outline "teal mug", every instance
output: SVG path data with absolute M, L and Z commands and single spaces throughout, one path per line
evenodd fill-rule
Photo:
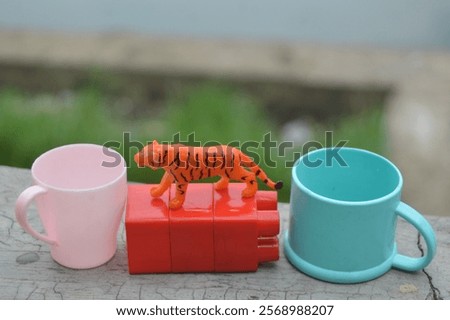
M 292 171 L 290 218 L 289 228 L 284 237 L 284 246 L 285 254 L 292 265 L 304 273 L 321 280 L 337 283 L 355 283 L 369 281 L 382 275 L 392 268 L 408 271 L 419 271 L 430 263 L 436 253 L 436 241 L 433 229 L 423 216 L 415 210 L 400 200 L 403 180 L 400 172 L 395 165 L 383 157 L 368 151 L 351 148 L 324 148 L 306 154 L 297 161 Z M 409 222 L 422 234 L 427 246 L 427 253 L 422 257 L 408 257 L 398 253 L 395 238 L 398 215 Z

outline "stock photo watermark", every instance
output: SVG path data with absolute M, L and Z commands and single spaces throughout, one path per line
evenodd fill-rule
M 329 166 L 336 164 L 343 167 L 349 166 L 340 154 L 340 150 L 348 143 L 348 140 L 340 140 L 334 143 L 333 132 L 328 130 L 325 134 L 324 144 L 314 140 L 305 142 L 302 146 L 295 146 L 294 142 L 290 141 L 279 142 L 275 140 L 271 132 L 265 133 L 260 141 L 252 140 L 245 141 L 235 140 L 226 144 L 225 148 L 218 148 L 222 143 L 212 140 L 202 142 L 196 139 L 194 132 L 190 133 L 183 139 L 179 132 L 173 135 L 171 141 L 160 141 L 159 144 L 163 146 L 169 146 L 177 150 L 201 147 L 208 156 L 204 160 L 208 166 L 216 159 L 215 165 L 219 166 L 225 165 L 224 160 L 232 148 L 236 148 L 249 157 L 255 165 L 263 165 L 269 168 L 274 168 L 281 166 L 288 168 L 292 168 L 300 157 L 303 156 L 302 160 L 306 166 L 313 168 L 324 165 Z M 115 167 L 121 163 L 120 156 L 110 150 L 123 151 L 123 156 L 129 168 L 133 161 L 134 156 L 146 147 L 152 145 L 152 141 L 143 142 L 132 139 L 132 132 L 124 132 L 122 136 L 122 141 L 108 141 L 103 144 L 105 155 L 109 156 L 111 161 L 105 161 L 101 164 L 106 167 Z M 326 148 L 325 159 L 315 159 L 308 156 L 311 151 L 317 150 Z M 163 158 L 153 159 L 157 163 L 162 164 Z M 178 162 L 177 165 L 182 166 L 186 164 Z M 161 154 L 157 157 L 162 157 Z

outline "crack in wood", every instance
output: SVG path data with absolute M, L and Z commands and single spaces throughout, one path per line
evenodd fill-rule
M 430 291 L 428 295 L 427 294 L 427 298 L 430 297 L 434 300 L 444 300 L 441 296 L 441 291 L 434 285 L 432 276 L 427 272 L 425 268 L 421 270 L 426 276 L 430 287 Z M 425 255 L 424 249 L 422 244 L 421 241 L 421 237 L 422 239 L 420 232 L 418 234 L 417 241 L 417 245 L 422 257 Z

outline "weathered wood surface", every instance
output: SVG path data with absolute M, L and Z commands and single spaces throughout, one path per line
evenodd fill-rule
M 22 190 L 31 185 L 31 176 L 29 170 L 0 166 L 0 299 L 448 299 L 450 295 L 449 249 L 450 245 L 450 218 L 428 216 L 437 234 L 438 244 L 438 253 L 431 265 L 421 272 L 409 273 L 393 270 L 376 280 L 356 285 L 339 285 L 327 283 L 313 279 L 299 272 L 289 264 L 282 253 L 278 262 L 263 264 L 256 273 L 226 273 L 129 275 L 127 271 L 127 262 L 124 229 L 122 224 L 119 235 L 118 250 L 114 258 L 107 264 L 98 268 L 89 270 L 72 270 L 63 267 L 54 262 L 50 256 L 48 246 L 33 238 L 22 230 L 15 220 L 14 211 L 15 200 Z M 417 231 L 401 220 L 398 229 L 398 244 L 401 252 L 418 256 L 422 253 Z M 282 221 L 282 231 L 286 229 L 288 213 L 288 204 L 279 204 Z M 35 227 L 40 228 L 39 219 L 34 208 L 30 209 L 29 217 Z

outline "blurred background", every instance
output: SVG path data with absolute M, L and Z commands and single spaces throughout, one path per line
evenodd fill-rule
M 202 0 L 132 1 L 80 0 L 75 2 L 52 0 L 0 0 L 0 165 L 29 168 L 35 158 L 48 149 L 69 143 L 84 142 L 103 144 L 113 141 L 121 141 L 120 151 L 128 162 L 128 180 L 157 184 L 163 172 L 136 168 L 131 159 L 136 150 L 132 140 L 144 144 L 152 140 L 171 141 L 176 133 L 183 142 L 193 132 L 198 142 L 216 141 L 222 143 L 253 141 L 261 142 L 268 131 L 277 143 L 291 141 L 294 145 L 281 155 L 275 148 L 270 156 L 277 165 L 268 166 L 263 160 L 262 148 L 257 148 L 263 169 L 275 180 L 284 179 L 285 187 L 279 194 L 280 201 L 289 202 L 290 168 L 286 161 L 296 158 L 312 140 L 330 146 L 344 139 L 348 146 L 364 148 L 384 155 L 396 162 L 405 176 L 404 199 L 425 214 L 450 216 L 450 34 L 450 2 L 443 0 L 342 1 L 284 0 L 250 0 L 210 1 Z M 327 130 L 333 132 L 333 142 L 325 139 Z M 129 142 L 124 144 L 124 133 L 128 133 Z

